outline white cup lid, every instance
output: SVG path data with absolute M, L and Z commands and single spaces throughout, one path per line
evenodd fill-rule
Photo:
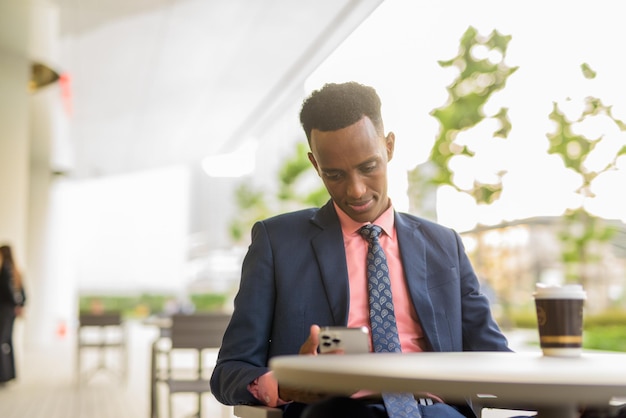
M 537 283 L 535 293 L 532 295 L 536 298 L 549 299 L 586 299 L 586 293 L 583 289 L 582 285 L 576 284 L 554 285 L 548 285 L 540 283 Z

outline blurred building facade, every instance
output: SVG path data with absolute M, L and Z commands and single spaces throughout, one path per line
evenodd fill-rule
M 574 270 L 585 271 L 586 279 L 579 277 L 567 279 L 567 269 L 572 266 L 566 266 L 562 258 L 562 244 L 559 238 L 564 226 L 563 217 L 536 217 L 489 226 L 480 226 L 462 235 L 477 272 L 486 287 L 492 288 L 500 304 L 508 304 L 507 309 L 534 309 L 534 301 L 532 295 L 536 283 L 557 284 L 578 283 L 583 285 L 587 293 L 586 312 L 597 313 L 611 308 L 626 309 L 626 225 L 620 221 L 606 221 L 616 231 L 608 242 L 594 244 L 594 253 L 599 254 L 599 258 L 584 265 L 573 266 Z

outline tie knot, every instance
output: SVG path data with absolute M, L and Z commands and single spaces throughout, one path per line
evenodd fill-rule
M 371 243 L 377 240 L 382 231 L 382 229 L 380 226 L 372 224 L 368 224 L 362 227 L 361 227 L 359 231 L 362 236 L 370 243 Z

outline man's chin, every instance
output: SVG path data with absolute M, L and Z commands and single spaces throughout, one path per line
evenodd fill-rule
M 372 216 L 372 212 L 371 210 L 365 211 L 357 211 L 353 210 L 350 208 L 346 213 L 355 221 L 360 223 L 373 222 Z

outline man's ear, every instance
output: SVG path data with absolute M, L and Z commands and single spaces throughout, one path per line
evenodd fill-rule
M 315 169 L 319 176 L 319 170 L 317 162 L 312 152 L 308 152 L 308 158 L 311 163 Z
M 395 135 L 393 132 L 389 132 L 385 138 L 385 143 L 387 154 L 387 161 L 391 161 L 392 158 L 394 153 L 395 141 Z

